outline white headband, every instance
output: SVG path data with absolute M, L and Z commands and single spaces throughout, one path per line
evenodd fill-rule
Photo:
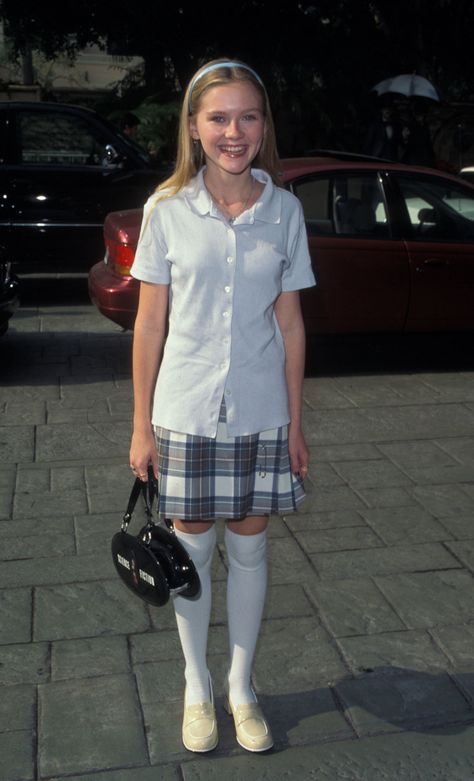
M 223 62 L 215 63 L 206 67 L 194 77 L 189 90 L 188 104 L 189 114 L 192 114 L 192 97 L 193 91 L 198 81 L 205 75 L 221 68 L 225 68 L 236 67 L 244 69 L 250 72 L 260 84 L 263 88 L 264 84 L 258 74 L 249 66 L 243 63 L 235 61 L 225 61 Z

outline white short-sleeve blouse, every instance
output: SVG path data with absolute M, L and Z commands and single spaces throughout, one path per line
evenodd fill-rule
M 274 312 L 274 304 L 280 293 L 310 287 L 315 284 L 301 204 L 290 192 L 276 186 L 264 171 L 252 169 L 253 176 L 266 186 L 255 204 L 230 223 L 216 207 L 204 185 L 203 170 L 177 195 L 157 201 L 153 195 L 145 205 L 141 234 L 131 274 L 144 282 L 169 285 L 169 330 L 154 395 L 152 422 L 173 431 L 215 437 L 221 403 L 225 397 L 228 436 L 246 435 L 273 428 L 289 422 L 283 341 Z

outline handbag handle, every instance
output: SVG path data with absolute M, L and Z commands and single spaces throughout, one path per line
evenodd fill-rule
M 147 526 L 153 525 L 152 517 L 153 513 L 152 508 L 155 497 L 157 497 L 157 510 L 159 506 L 159 497 L 157 481 L 154 475 L 152 464 L 148 465 L 148 478 L 147 482 L 141 480 L 137 477 L 134 482 L 128 502 L 126 511 L 123 517 L 121 529 L 125 532 L 130 524 L 132 517 L 139 495 L 142 493 L 144 498 L 146 515 L 147 515 Z

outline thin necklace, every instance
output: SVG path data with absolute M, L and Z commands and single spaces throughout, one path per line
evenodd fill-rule
M 206 184 L 206 187 L 211 197 L 211 198 L 219 209 L 219 210 L 223 211 L 228 220 L 231 224 L 247 209 L 253 193 L 255 183 L 255 179 L 252 175 L 251 180 L 251 185 L 249 193 L 244 203 L 238 214 L 232 215 L 223 200 L 219 200 L 214 196 L 212 192 Z

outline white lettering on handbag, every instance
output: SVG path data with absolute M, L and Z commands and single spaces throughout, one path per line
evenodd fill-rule
M 117 554 L 117 559 L 119 563 L 120 564 L 124 567 L 130 570 L 130 562 L 122 556 L 119 554 Z
M 140 578 L 154 587 L 155 583 L 154 578 L 150 575 L 144 571 L 140 569 L 139 572 Z

